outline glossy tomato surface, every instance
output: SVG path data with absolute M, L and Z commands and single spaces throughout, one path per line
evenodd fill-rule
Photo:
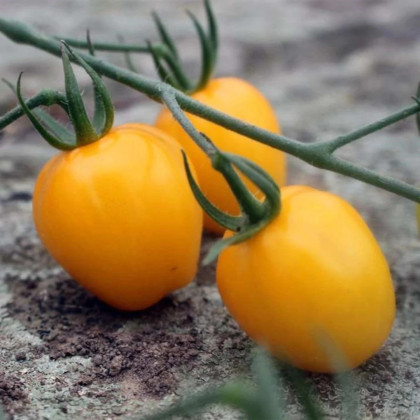
M 189 283 L 196 274 L 201 239 L 202 213 L 191 192 L 185 173 L 179 144 L 167 135 L 154 127 L 139 124 L 117 127 L 100 140 L 72 151 L 59 153 L 48 162 L 42 170 L 37 180 L 34 193 L 33 214 L 37 231 L 46 248 L 57 262 L 80 284 L 99 298 L 114 307 L 124 310 L 138 310 L 151 306 L 168 293 Z
M 318 372 L 329 372 L 358 366 L 378 350 L 390 332 L 395 314 L 395 297 L 391 278 L 387 263 L 372 233 L 355 209 L 342 199 L 332 194 L 301 186 L 282 188 L 282 213 L 261 232 L 246 242 L 227 248 L 219 258 L 217 269 L 217 283 L 224 302 L 232 315 L 245 332 L 260 344 L 265 345 L 278 357 L 302 369 Z
M 254 87 L 241 79 L 233 78 L 212 79 L 204 89 L 192 95 L 194 99 L 218 110 L 257 126 L 276 133 L 280 133 L 280 128 L 273 109 L 263 95 Z M 158 116 L 155 125 L 165 131 L 178 140 L 193 163 L 196 170 L 200 186 L 208 198 L 219 208 L 232 214 L 237 214 L 240 210 L 228 185 L 220 174 L 212 168 L 208 158 L 174 119 L 168 110 L 164 109 Z M 249 158 L 266 170 L 278 184 L 283 185 L 286 177 L 286 164 L 283 152 L 262 144 L 193 115 L 187 114 L 190 120 L 197 129 L 207 135 L 220 149 Z M 204 225 L 207 230 L 221 234 L 225 230 L 205 214 L 204 219 Z M 256 187 L 248 181 L 247 186 L 254 192 L 258 191 Z

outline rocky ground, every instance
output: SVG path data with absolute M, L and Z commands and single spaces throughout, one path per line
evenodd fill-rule
M 35 178 L 42 165 L 53 153 L 24 120 L 5 130 L 0 140 L 0 396 L 6 413 L 13 419 L 132 419 L 167 405 L 194 390 L 248 373 L 253 346 L 224 309 L 214 282 L 214 267 L 201 269 L 195 282 L 146 311 L 129 314 L 113 311 L 83 290 L 51 260 L 37 238 L 31 219 L 31 196 Z M 245 78 L 259 87 L 274 104 L 286 135 L 308 141 L 331 138 L 409 105 L 420 77 L 420 7 L 417 0 L 355 0 L 351 2 L 340 0 L 217 0 L 213 1 L 221 29 L 222 44 L 217 74 L 234 74 Z M 290 158 L 290 183 L 304 183 L 337 193 L 350 201 L 360 211 L 376 235 L 388 259 L 396 288 L 398 313 L 391 337 L 379 353 L 354 372 L 361 402 L 361 418 L 410 419 L 420 418 L 420 282 L 420 244 L 415 225 L 414 204 L 404 199 L 344 177 L 322 171 Z M 197 44 L 183 11 L 187 6 L 202 17 L 201 2 L 180 0 L 29 1 L 0 0 L 0 16 L 23 20 L 51 33 L 82 37 L 87 26 L 95 39 L 112 39 L 116 33 L 124 33 L 128 42 L 155 37 L 148 12 L 153 8 L 160 11 L 180 43 L 186 63 L 193 73 L 198 70 Z M 340 151 L 341 156 L 413 184 L 419 182 L 420 142 L 412 118 Z M 16 46 L 0 35 L 0 76 L 13 80 L 24 69 L 24 91 L 28 97 L 42 87 L 59 87 L 63 84 L 59 61 L 29 47 Z M 152 121 L 158 107 L 139 94 L 111 83 L 110 87 L 118 110 L 117 121 Z M 325 375 L 308 375 L 330 419 L 340 417 L 339 393 L 331 378 Z M 195 419 L 235 419 L 237 414 L 221 408 L 213 408 Z M 0 87 L 0 112 L 16 103 L 7 87 Z M 301 408 L 291 392 L 288 418 L 301 418 Z M 144 74 L 153 74 L 149 59 L 135 57 Z M 88 81 L 83 73 L 77 72 L 83 84 Z M 204 249 L 214 238 L 204 237 Z M 114 55 L 108 58 L 122 64 L 121 58 Z

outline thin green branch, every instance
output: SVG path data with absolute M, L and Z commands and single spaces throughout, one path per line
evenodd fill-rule
M 122 52 L 149 53 L 149 49 L 147 45 L 129 44 L 120 44 L 101 42 L 93 42 L 93 48 L 97 51 L 115 52 L 117 53 Z M 63 41 L 72 47 L 83 49 L 89 49 L 89 45 L 87 41 L 83 40 L 79 40 L 72 38 L 67 37 L 53 36 L 58 41 Z M 168 52 L 167 48 L 164 44 L 160 43 L 154 43 L 153 45 L 154 49 L 158 51 L 159 54 L 165 54 Z
M 199 133 L 192 124 L 185 116 L 178 102 L 174 93 L 171 89 L 168 89 L 166 85 L 162 84 L 161 89 L 161 98 L 163 102 L 168 108 L 174 117 L 181 126 L 186 132 L 203 151 L 209 156 L 214 153 L 215 149 L 212 143 L 210 142 Z
M 26 106 L 31 110 L 37 108 L 41 106 L 51 106 L 55 104 L 59 104 L 62 106 L 66 106 L 66 100 L 65 95 L 60 92 L 51 90 L 44 90 L 29 99 L 25 100 Z M 6 127 L 24 115 L 25 113 L 22 107 L 19 105 L 9 111 L 0 118 L 0 131 Z
M 178 62 L 178 55 L 175 56 L 169 46 L 164 43 L 146 43 L 143 45 L 129 44 L 125 44 L 122 42 L 123 38 L 119 36 L 119 44 L 109 43 L 92 43 L 91 46 L 98 51 L 117 52 L 124 53 L 127 66 L 132 71 L 137 72 L 128 53 L 139 53 L 150 54 L 152 50 L 156 56 L 165 60 L 166 63 L 173 73 L 183 90 L 189 91 L 193 88 L 188 78 Z M 70 46 L 81 49 L 89 49 L 90 45 L 87 41 L 79 40 L 73 38 L 54 36 L 55 39 L 59 41 L 63 41 Z
M 327 141 L 323 143 L 328 146 L 328 148 L 331 153 L 336 150 L 348 144 L 368 135 L 398 122 L 407 118 L 411 116 L 419 113 L 419 102 L 413 105 L 397 112 L 391 115 L 369 124 L 349 133 L 345 135 L 340 136 L 335 139 Z
M 320 168 L 346 175 L 391 192 L 416 202 L 420 203 L 420 190 L 406 183 L 383 176 L 359 166 L 338 159 L 333 156 L 327 142 L 310 144 L 306 144 L 257 127 L 211 108 L 166 85 L 165 89 L 171 89 L 180 107 L 185 111 L 198 116 L 222 126 L 228 129 L 283 151 Z M 102 75 L 126 85 L 147 95 L 152 99 L 161 102 L 162 98 L 162 83 L 142 76 L 94 57 L 81 53 L 82 58 L 93 68 Z M 0 18 L 0 31 L 15 42 L 33 46 L 60 57 L 60 44 L 56 39 L 47 36 L 20 22 Z M 391 124 L 408 117 L 407 110 L 412 113 L 420 112 L 420 105 L 416 104 L 406 108 L 399 112 L 399 117 L 390 119 Z M 387 125 L 389 121 L 386 117 L 378 127 L 378 129 Z M 354 131 L 346 136 L 354 137 Z M 347 140 L 340 140 L 343 144 L 347 144 Z M 96 43 L 94 48 L 98 49 Z
M 55 125 L 52 134 L 47 128 L 43 127 L 46 122 L 44 119 L 44 125 L 36 113 L 28 108 L 24 99 L 21 92 L 21 84 L 22 72 L 18 78 L 16 89 L 17 98 L 22 109 L 33 125 L 36 129 L 51 146 L 56 148 L 60 150 L 71 150 L 75 145 L 73 139 L 68 135 L 69 133 L 63 126 L 60 130 L 58 124 Z M 60 135 L 57 135 L 57 130 L 60 131 Z

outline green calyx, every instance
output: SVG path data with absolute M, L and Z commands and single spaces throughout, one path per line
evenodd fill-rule
M 279 214 L 281 206 L 280 197 L 280 191 L 277 185 L 269 175 L 261 168 L 250 160 L 240 156 L 220 151 L 213 144 L 214 150 L 210 156 L 213 168 L 220 172 L 228 183 L 241 209 L 241 215 L 233 216 L 220 210 L 209 201 L 200 189 L 191 172 L 185 153 L 183 151 L 184 163 L 189 183 L 196 199 L 206 213 L 219 224 L 235 233 L 229 237 L 218 241 L 213 245 L 204 259 L 204 264 L 210 264 L 226 247 L 246 241 L 263 229 Z M 255 184 L 264 195 L 264 201 L 258 200 L 249 190 L 239 175 L 238 171 L 244 175 Z
M 155 65 L 158 75 L 162 81 L 187 94 L 191 94 L 205 87 L 210 79 L 216 64 L 218 48 L 218 32 L 216 19 L 210 4 L 210 0 L 204 0 L 205 9 L 207 24 L 207 32 L 195 16 L 189 10 L 187 13 L 191 19 L 194 27 L 197 33 L 201 49 L 201 71 L 198 79 L 194 80 L 187 76 L 184 68 L 176 45 L 165 25 L 156 12 L 151 13 L 156 26 L 161 42 L 153 43 L 147 40 L 145 44 L 125 44 L 122 36 L 118 36 L 119 43 L 98 42 L 94 44 L 95 49 L 110 52 L 119 52 L 123 53 L 127 67 L 132 72 L 139 73 L 131 58 L 130 53 L 147 53 L 151 55 Z M 54 38 L 58 40 L 64 40 L 67 44 L 77 48 L 89 49 L 89 43 L 88 42 L 70 38 L 66 38 L 55 36 Z
M 48 90 L 44 90 L 29 100 L 25 100 L 22 94 L 21 87 L 22 72 L 19 76 L 15 90 L 20 106 L 9 112 L 9 118 L 2 117 L 1 129 L 25 113 L 33 125 L 45 140 L 52 146 L 60 150 L 71 150 L 89 144 L 98 140 L 108 133 L 113 124 L 114 112 L 109 94 L 100 76 L 75 52 L 63 41 L 61 51 L 65 80 L 65 93 Z M 70 62 L 70 57 L 87 72 L 93 83 L 95 107 L 93 119 L 90 120 L 85 108 L 77 81 Z M 47 106 L 58 105 L 65 111 L 73 125 L 74 132 L 69 130 L 60 122 L 38 106 Z M 88 41 L 90 52 L 94 54 L 93 48 L 88 34 Z
M 191 19 L 198 36 L 200 44 L 202 57 L 201 72 L 197 82 L 188 78 L 182 65 L 176 45 L 162 21 L 155 11 L 152 15 L 155 23 L 164 49 L 159 45 L 148 44 L 150 52 L 153 58 L 156 68 L 161 80 L 186 93 L 190 94 L 204 88 L 210 79 L 217 61 L 218 39 L 217 23 L 209 0 L 204 0 L 208 30 L 206 31 L 196 17 L 189 10 L 187 13 Z
M 185 154 L 183 151 L 184 164 L 190 186 L 196 199 L 206 213 L 214 220 L 222 226 L 236 233 L 227 238 L 217 241 L 209 251 L 203 262 L 207 264 L 216 259 L 220 252 L 228 246 L 240 243 L 249 239 L 270 223 L 280 213 L 280 190 L 269 174 L 253 162 L 243 157 L 234 154 L 223 152 L 204 134 L 197 130 L 181 109 L 174 94 L 167 88 L 161 85 L 162 99 L 175 119 L 192 139 L 208 156 L 214 169 L 221 173 L 228 183 L 239 205 L 242 213 L 238 216 L 233 216 L 220 210 L 209 201 L 199 187 L 192 174 Z M 265 198 L 261 201 L 249 190 L 240 176 L 238 171 L 250 180 L 263 194 Z

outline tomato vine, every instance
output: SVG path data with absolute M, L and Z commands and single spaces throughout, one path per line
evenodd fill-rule
M 155 101 L 163 102 L 163 92 L 170 91 L 176 99 L 180 107 L 185 111 L 211 121 L 228 129 L 283 151 L 300 159 L 314 166 L 350 177 L 414 201 L 420 203 L 420 189 L 397 179 L 380 174 L 374 171 L 334 156 L 334 152 L 341 147 L 420 112 L 420 106 L 418 102 L 384 118 L 332 140 L 322 141 L 311 143 L 304 143 L 257 127 L 223 113 L 204 105 L 178 90 L 162 82 L 145 77 L 126 69 L 85 53 L 78 54 L 95 70 L 100 74 L 145 94 Z M 30 45 L 56 56 L 61 56 L 60 42 L 52 36 L 47 36 L 34 28 L 21 22 L 0 18 L 0 31 L 14 42 Z M 0 129 L 6 125 L 6 121 L 10 123 L 11 119 L 10 114 L 0 120 Z

